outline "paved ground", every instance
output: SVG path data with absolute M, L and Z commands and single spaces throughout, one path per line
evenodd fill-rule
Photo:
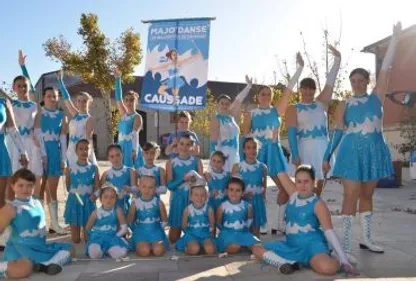
M 119 262 L 109 259 L 94 261 L 85 259 L 83 245 L 78 245 L 77 250 L 77 257 L 72 264 L 64 268 L 63 272 L 54 278 L 40 274 L 34 274 L 30 280 L 58 280 L 62 281 L 79 280 L 144 280 L 148 281 L 193 280 L 233 280 L 237 281 L 260 280 L 264 281 L 273 280 L 341 280 L 345 278 L 342 274 L 332 277 L 319 276 L 306 268 L 290 276 L 279 275 L 272 267 L 264 267 L 256 261 L 250 259 L 249 252 L 221 259 L 217 257 L 188 257 L 171 250 L 162 258 L 138 259 L 134 254 L 130 254 L 128 259 Z M 375 196 L 375 218 L 374 227 L 375 239 L 383 244 L 386 250 L 385 254 L 374 254 L 358 249 L 359 229 L 358 219 L 354 221 L 354 254 L 360 262 L 361 281 L 367 278 L 388 278 L 386 280 L 416 280 L 416 181 L 403 181 L 404 186 L 398 189 L 378 189 Z M 336 229 L 340 229 L 341 223 L 339 213 L 342 195 L 342 188 L 337 182 L 329 181 L 323 197 L 328 204 L 333 215 L 332 219 Z M 60 214 L 64 211 L 65 194 L 62 187 L 60 193 Z M 276 193 L 270 180 L 269 206 L 273 203 Z M 69 236 L 59 237 L 51 236 L 50 241 L 69 241 Z M 264 240 L 282 239 L 282 236 L 270 235 L 263 236 Z M 101 169 L 104 170 L 108 164 L 100 163 Z M 404 171 L 403 179 L 408 179 L 407 171 Z M 168 196 L 163 196 L 166 203 Z M 177 255 L 177 259 L 171 257 Z

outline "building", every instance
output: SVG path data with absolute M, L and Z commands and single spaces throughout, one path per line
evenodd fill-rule
M 100 141 L 98 136 L 105 135 L 107 131 L 104 110 L 104 104 L 99 90 L 90 84 L 83 83 L 79 77 L 73 76 L 65 76 L 65 83 L 71 96 L 74 97 L 81 91 L 85 91 L 92 95 L 94 100 L 90 109 L 91 115 L 95 117 L 96 121 L 96 126 L 94 138 L 94 145 L 98 159 L 106 159 L 106 149 L 109 144 L 104 141 Z M 164 112 L 139 108 L 139 112 L 143 119 L 143 129 L 140 133 L 140 143 L 142 144 L 146 141 L 154 141 L 160 144 L 162 142 L 163 136 L 174 130 L 175 130 L 174 113 Z M 226 94 L 233 98 L 245 87 L 245 84 L 239 83 L 212 81 L 208 81 L 208 87 L 214 96 L 218 96 L 222 94 Z M 56 71 L 43 74 L 36 83 L 37 97 L 39 101 L 43 88 L 47 87 L 57 87 L 57 82 Z M 140 93 L 143 77 L 137 75 L 133 83 L 123 85 L 123 92 L 133 90 Z M 207 137 L 201 136 L 201 149 L 204 156 L 208 155 L 209 145 L 209 141 Z M 244 103 L 250 104 L 253 98 L 256 87 L 253 87 Z M 69 113 L 64 109 L 67 114 Z
M 416 81 L 415 77 L 416 69 L 416 24 L 403 30 L 398 43 L 396 55 L 390 76 L 387 89 L 387 93 L 400 92 L 416 92 Z M 399 125 L 403 117 L 405 110 L 409 110 L 403 106 L 394 102 L 388 98 L 386 98 L 384 106 L 384 127 L 385 135 L 389 143 L 394 159 L 403 159 L 403 156 L 399 154 L 395 148 L 395 145 L 403 141 L 400 137 Z M 375 54 L 375 61 L 376 77 L 378 76 L 391 36 L 389 36 L 363 48 L 362 52 Z M 403 98 L 404 94 L 403 94 L 398 98 Z M 414 108 L 410 110 L 415 110 Z

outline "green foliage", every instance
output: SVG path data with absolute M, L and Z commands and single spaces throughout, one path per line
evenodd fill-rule
M 395 146 L 396 149 L 398 149 L 399 153 L 405 156 L 412 152 L 412 151 L 416 149 L 416 111 L 413 107 L 409 109 L 405 109 L 402 115 L 402 119 L 399 126 L 400 130 L 400 135 L 402 139 L 403 137 L 403 142 Z
M 193 115 L 193 120 L 191 124 L 191 130 L 195 131 L 198 135 L 200 135 L 208 137 L 210 136 L 210 121 L 215 114 L 216 108 L 216 106 L 215 99 L 210 90 L 209 88 L 207 91 L 207 101 L 206 106 L 204 109 L 196 111 Z

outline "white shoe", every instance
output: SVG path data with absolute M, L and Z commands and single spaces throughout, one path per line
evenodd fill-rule
M 379 253 L 384 253 L 384 249 L 380 246 L 375 243 L 372 239 L 371 226 L 372 214 L 373 216 L 372 212 L 363 212 L 365 213 L 360 213 L 361 233 L 361 241 L 359 245 L 361 250 L 362 249 L 366 249 L 370 251 L 370 252 Z
M 49 212 L 51 221 L 49 229 L 49 233 L 55 233 L 61 235 L 67 234 L 66 233 L 66 231 L 62 228 L 61 227 L 58 222 L 58 202 L 56 201 L 51 201 L 48 205 Z

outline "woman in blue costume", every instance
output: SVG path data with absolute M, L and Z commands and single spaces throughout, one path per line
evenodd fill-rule
M 155 182 L 155 178 L 151 176 L 145 176 L 141 178 L 139 185 L 140 196 L 134 199 L 129 211 L 128 221 L 133 231 L 133 234 L 131 238 L 131 248 L 135 250 L 136 254 L 140 256 L 148 256 L 152 254 L 155 256 L 164 256 L 165 251 L 169 249 L 169 242 L 164 230 L 167 224 L 167 212 L 164 204 L 159 197 L 155 196 L 156 187 Z
M 234 102 L 231 103 L 231 98 L 226 95 L 222 95 L 217 98 L 217 112 L 214 119 L 212 118 L 210 126 L 211 131 L 210 138 L 210 151 L 211 155 L 215 151 L 221 151 L 226 157 L 225 170 L 230 172 L 234 164 L 239 163 L 240 162 L 239 149 L 239 145 L 240 129 L 238 123 L 240 120 L 240 111 L 242 103 L 250 91 L 252 84 L 252 80 L 246 75 L 246 80 L 247 86 L 235 97 Z
M 191 155 L 191 148 L 194 144 L 190 135 L 184 135 L 179 139 L 178 146 L 178 156 L 168 160 L 166 163 L 166 172 L 167 186 L 170 192 L 174 192 L 171 196 L 169 214 L 169 239 L 171 243 L 175 243 L 181 235 L 182 217 L 183 212 L 189 204 L 189 185 L 187 182 L 191 176 L 190 171 L 197 171 L 199 175 L 203 175 L 203 170 L 202 161 L 198 158 Z
M 57 76 L 59 89 L 62 95 L 66 107 L 70 115 L 70 119 L 68 127 L 69 136 L 69 140 L 67 154 L 67 158 L 68 166 L 77 162 L 76 147 L 77 142 L 82 139 L 87 139 L 90 144 L 90 148 L 88 156 L 88 161 L 95 165 L 97 164 L 93 143 L 93 135 L 95 128 L 95 121 L 89 112 L 91 104 L 93 100 L 90 94 L 83 92 L 78 93 L 76 100 L 76 106 L 72 103 L 70 95 L 64 83 L 64 73 L 62 69 Z
M 142 123 L 143 123 L 141 115 L 137 113 L 136 105 L 138 101 L 138 94 L 130 89 L 123 98 L 121 79 L 121 73 L 117 68 L 114 73 L 115 79 L 115 97 L 117 108 L 121 116 L 121 119 L 118 125 L 118 142 L 122 148 L 123 154 L 123 163 L 125 166 L 138 169 L 144 165 L 142 150 L 139 143 L 139 133 L 142 129 Z
M 327 172 L 330 168 L 329 161 L 333 152 L 339 144 L 333 175 L 341 177 L 344 188 L 342 215 L 344 240 L 344 250 L 350 254 L 352 247 L 352 222 L 357 210 L 357 201 L 359 201 L 359 207 L 361 230 L 361 239 L 360 248 L 369 250 L 378 253 L 383 253 L 384 249 L 372 241 L 371 225 L 373 210 L 373 195 L 379 179 L 390 176 L 393 172 L 390 152 L 382 133 L 383 106 L 388 84 L 389 70 L 393 62 L 397 44 L 401 30 L 401 24 L 399 23 L 393 27 L 393 33 L 382 65 L 380 70 L 375 88 L 371 94 L 367 94 L 367 88 L 370 81 L 368 72 L 361 68 L 354 69 L 349 76 L 354 95 L 346 101 L 339 104 L 335 112 L 336 128 L 324 157 L 323 170 Z
M 35 176 L 30 170 L 24 169 L 20 169 L 12 176 L 12 187 L 15 194 L 15 199 L 0 210 L 0 215 L 2 219 L 0 230 L 3 231 L 7 226 L 11 226 L 11 234 L 6 246 L 2 263 L 28 259 L 34 264 L 33 270 L 37 272 L 44 272 L 50 275 L 55 275 L 61 271 L 63 265 L 71 262 L 71 256 L 73 252 L 72 246 L 68 243 L 46 243 L 46 218 L 40 201 L 32 196 L 34 190 Z M 25 271 L 27 270 L 24 266 L 21 270 Z
M 282 221 L 279 217 L 283 216 L 285 205 L 289 197 L 279 183 L 280 178 L 288 179 L 287 168 L 287 161 L 282 150 L 279 138 L 279 134 L 281 122 L 281 115 L 285 114 L 288 106 L 293 89 L 303 69 L 304 63 L 300 53 L 297 53 L 297 70 L 288 83 L 276 105 L 272 107 L 273 93 L 271 88 L 267 86 L 263 86 L 259 88 L 256 98 L 258 107 L 245 114 L 242 129 L 244 137 L 253 137 L 260 141 L 260 149 L 258 155 L 258 160 L 266 165 L 268 169 L 268 175 L 272 178 L 279 190 L 277 201 L 279 206 L 278 221 Z
M 112 144 L 107 149 L 107 155 L 108 159 L 111 164 L 111 168 L 107 170 L 102 174 L 100 182 L 102 184 L 109 183 L 113 185 L 117 188 L 119 196 L 117 203 L 117 206 L 121 208 L 121 209 L 126 217 L 130 208 L 131 200 L 131 193 L 137 191 L 136 182 L 136 174 L 134 169 L 123 165 L 123 155 L 121 146 L 117 144 Z
M 117 188 L 111 185 L 105 185 L 100 188 L 100 196 L 99 196 L 102 206 L 93 212 L 90 216 L 86 226 L 86 230 L 88 233 L 88 240 L 85 246 L 86 253 L 90 258 L 99 259 L 106 255 L 107 255 L 114 259 L 119 259 L 124 257 L 127 255 L 129 248 L 129 244 L 123 237 L 128 231 L 126 220 L 121 209 L 115 205 L 118 197 Z
M 315 81 L 311 78 L 304 78 L 300 83 L 300 96 L 301 102 L 289 107 L 286 113 L 286 122 L 288 130 L 288 137 L 291 154 L 291 161 L 296 167 L 302 164 L 309 164 L 313 166 L 316 172 L 317 183 L 315 191 L 319 197 L 322 191 L 324 178 L 330 175 L 324 175 L 322 168 L 323 158 L 328 142 L 328 119 L 327 114 L 329 106 L 331 102 L 335 83 L 340 66 L 341 58 L 341 54 L 332 46 L 328 46 L 334 57 L 333 65 L 328 74 L 325 86 L 320 94 L 315 98 L 316 86 Z
M 185 81 L 180 75 L 180 68 L 183 64 L 188 63 L 195 59 L 199 56 L 202 56 L 199 49 L 196 54 L 184 59 L 178 59 L 178 53 L 176 49 L 170 49 L 166 54 L 166 58 L 170 61 L 159 66 L 150 69 L 153 73 L 156 71 L 167 71 L 169 76 L 168 78 L 161 81 L 161 84 L 158 90 L 158 94 L 162 95 L 166 94 L 166 90 L 171 89 L 172 95 L 178 97 L 180 88 L 185 85 Z
M 258 237 L 260 237 L 260 227 L 267 224 L 266 205 L 265 198 L 267 183 L 267 168 L 264 163 L 259 162 L 257 158 L 259 147 L 259 142 L 255 139 L 250 137 L 245 139 L 243 145 L 245 156 L 245 160 L 234 165 L 232 172 L 232 176 L 237 176 L 243 179 L 246 186 L 244 193 L 244 199 L 251 204 L 253 215 L 252 232 Z
M 210 164 L 210 171 L 205 173 L 205 178 L 208 184 L 209 196 L 209 204 L 214 210 L 214 215 L 221 203 L 226 200 L 226 196 L 225 192 L 226 186 L 230 178 L 230 172 L 226 171 L 224 167 L 226 159 L 225 155 L 220 151 L 216 151 L 211 155 Z
M 66 135 L 67 131 L 67 121 L 63 111 L 58 108 L 59 97 L 57 92 L 53 87 L 48 87 L 43 90 L 43 106 L 36 116 L 35 125 L 35 134 L 39 143 L 41 153 L 44 172 L 46 179 L 46 187 L 49 192 L 50 200 L 48 207 L 51 220 L 49 231 L 53 233 L 64 234 L 65 232 L 60 226 L 58 222 L 58 210 L 57 191 L 60 177 L 63 173 L 66 161 L 67 141 Z
M 136 170 L 137 176 L 140 180 L 143 176 L 150 175 L 154 177 L 156 182 L 156 195 L 158 196 L 167 192 L 166 181 L 166 173 L 164 168 L 155 165 L 155 160 L 159 157 L 160 153 L 160 149 L 159 145 L 154 142 L 146 142 L 143 146 L 143 150 L 144 166 Z
M 227 184 L 227 191 L 228 199 L 222 203 L 218 209 L 216 218 L 217 226 L 220 230 L 220 232 L 216 240 L 217 250 L 222 253 L 225 252 L 232 254 L 234 254 L 240 251 L 242 247 L 246 247 L 252 250 L 260 241 L 256 236 L 249 231 L 252 221 L 253 215 L 252 206 L 248 202 L 243 200 L 243 196 L 245 188 L 244 180 L 233 176 Z
M 286 211 L 286 240 L 282 241 L 264 242 L 263 247 L 259 246 L 253 247 L 253 253 L 257 258 L 262 260 L 267 263 L 278 267 L 280 273 L 287 274 L 291 273 L 301 265 L 310 266 L 315 272 L 325 275 L 333 275 L 337 273 L 341 266 L 346 273 L 355 275 L 358 273 L 355 269 L 348 261 L 347 257 L 340 244 L 332 225 L 330 212 L 324 202 L 313 192 L 315 177 L 315 173 L 313 167 L 309 165 L 302 165 L 297 168 L 295 176 L 295 184 L 289 179 L 282 179 L 282 185 L 286 190 L 290 197 Z M 335 257 L 331 256 L 328 242 L 333 248 Z
M 213 209 L 208 204 L 207 200 L 206 181 L 201 177 L 195 174 L 195 179 L 191 180 L 190 199 L 191 203 L 184 211 L 182 221 L 182 228 L 185 234 L 176 242 L 176 250 L 183 251 L 190 255 L 195 255 L 199 254 L 202 248 L 206 254 L 214 254 L 216 250 L 214 242 L 214 238 L 215 218 Z
M 83 230 L 83 235 L 84 241 L 87 241 L 88 236 L 85 227 L 88 220 L 91 214 L 96 208 L 95 202 L 99 194 L 97 192 L 99 185 L 99 172 L 97 166 L 88 162 L 89 150 L 89 140 L 83 139 L 78 141 L 75 148 L 77 153 L 77 162 L 70 164 L 66 170 L 66 185 L 69 192 L 64 213 L 65 223 L 69 224 L 71 229 L 71 236 L 72 242 L 76 244 L 80 243 L 81 237 L 81 227 Z

